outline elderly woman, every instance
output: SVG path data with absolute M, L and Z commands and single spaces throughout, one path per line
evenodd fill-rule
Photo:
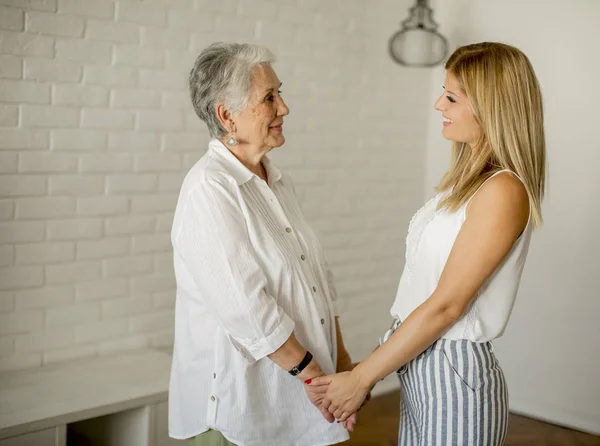
M 281 96 L 281 83 L 270 64 L 276 59 L 269 50 L 253 45 L 218 43 L 207 47 L 197 58 L 189 79 L 192 100 L 196 113 L 205 122 L 212 137 L 207 152 L 188 173 L 182 185 L 172 228 L 172 239 L 177 287 L 174 348 L 169 395 L 169 432 L 174 439 L 191 439 L 193 445 L 281 446 L 286 445 L 310 446 L 335 444 L 346 440 L 354 422 L 336 424 L 328 412 L 320 409 L 322 396 L 304 384 L 306 380 L 351 368 L 350 358 L 344 347 L 337 319 L 335 289 L 318 240 L 303 216 L 290 178 L 273 164 L 266 155 L 272 148 L 284 145 L 283 122 L 289 110 Z

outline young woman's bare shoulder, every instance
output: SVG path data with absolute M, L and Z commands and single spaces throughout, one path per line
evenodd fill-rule
M 468 214 L 471 215 L 483 213 L 496 215 L 499 218 L 504 218 L 512 220 L 522 230 L 526 225 L 529 218 L 530 206 L 527 192 L 522 182 L 514 175 L 509 172 L 503 172 L 496 175 L 485 183 L 469 204 Z

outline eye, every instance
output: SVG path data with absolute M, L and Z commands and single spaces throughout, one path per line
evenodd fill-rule
M 274 95 L 270 95 L 265 98 L 266 101 L 274 102 L 275 97 Z M 280 90 L 277 91 L 278 95 L 281 95 L 282 91 Z
M 456 101 L 455 99 L 450 96 L 446 96 L 448 100 L 452 103 L 455 103 Z

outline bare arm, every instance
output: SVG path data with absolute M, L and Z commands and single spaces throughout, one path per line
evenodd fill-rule
M 338 386 L 331 385 L 323 404 L 341 421 L 358 406 L 368 390 L 377 382 L 414 358 L 431 345 L 463 315 L 477 292 L 502 261 L 526 226 L 529 214 L 528 197 L 521 182 L 509 174 L 501 174 L 489 181 L 471 201 L 467 218 L 457 237 L 436 289 L 429 299 L 410 314 L 386 343 L 378 348 L 349 374 L 341 378 Z M 333 380 L 329 377 L 317 379 L 317 384 Z
M 286 371 L 290 370 L 301 362 L 307 351 L 298 341 L 293 333 L 292 333 L 286 342 L 275 351 L 268 356 L 273 362 Z M 297 375 L 297 378 L 304 381 L 324 374 L 317 362 L 313 359 L 305 369 L 301 373 Z

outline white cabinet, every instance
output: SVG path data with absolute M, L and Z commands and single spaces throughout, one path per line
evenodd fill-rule
M 88 446 L 177 446 L 185 443 L 168 438 L 167 421 L 167 394 L 171 357 L 167 354 L 152 350 L 143 350 L 120 355 L 95 358 L 54 365 L 38 369 L 0 374 L 0 446 L 66 446 L 84 444 Z
M 134 445 L 155 446 L 153 427 L 153 416 L 154 406 L 146 406 L 138 408 L 132 409 L 125 411 L 80 421 L 68 425 L 68 438 L 78 439 L 72 443 L 79 444 L 84 444 L 87 446 L 127 446 Z
M 155 426 L 156 444 L 155 446 L 182 446 L 186 444 L 186 442 L 179 440 L 172 439 L 168 435 L 168 403 L 165 401 L 156 405 L 156 410 L 155 417 L 156 422 Z
M 0 440 L 0 446 L 66 446 L 66 433 L 65 426 L 60 426 L 55 428 L 45 429 L 40 431 L 28 433 Z

